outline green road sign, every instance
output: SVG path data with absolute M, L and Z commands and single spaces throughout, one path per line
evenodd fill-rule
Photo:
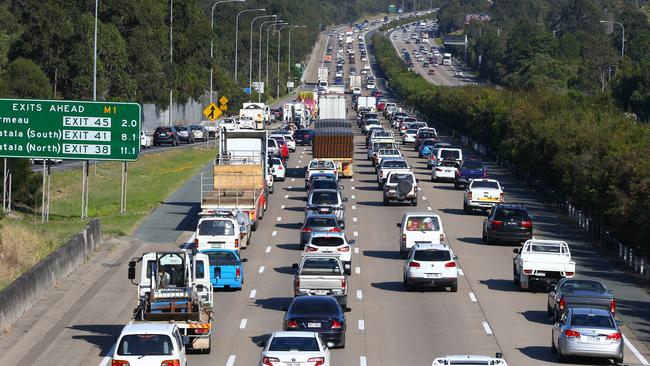
M 140 148 L 141 109 L 139 104 L 129 103 L 13 99 L 0 99 L 0 157 L 12 157 L 54 159 L 105 160 L 134 161 L 138 159 Z

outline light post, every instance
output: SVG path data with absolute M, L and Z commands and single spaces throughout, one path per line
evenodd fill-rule
M 286 25 L 281 27 L 278 31 L 278 37 L 277 58 L 277 67 L 276 94 L 276 99 L 279 99 L 280 87 L 280 54 L 281 36 L 281 32 L 283 29 L 291 27 L 290 25 Z
M 269 30 L 278 26 L 288 24 L 282 21 L 278 21 L 267 28 L 266 50 L 266 81 L 266 85 L 269 85 L 269 63 L 268 65 L 269 57 Z
M 260 27 L 259 36 L 259 42 L 258 63 L 258 81 L 262 82 L 261 81 L 262 79 L 261 72 L 262 40 L 263 36 L 262 35 L 262 31 L 263 27 L 267 24 L 273 23 L 277 23 L 279 21 L 276 17 L 276 19 L 268 21 L 263 22 Z M 261 101 L 261 93 L 258 93 L 258 103 L 262 102 Z M 265 85 L 265 91 L 268 86 L 269 85 Z M 267 35 L 268 33 L 268 28 L 267 30 Z
M 288 79 L 290 82 L 291 74 L 291 33 L 294 29 L 299 28 L 306 28 L 306 26 L 302 25 L 296 25 L 290 28 L 289 31 L 288 38 L 289 36 L 288 45 Z M 287 88 L 289 93 L 291 88 Z
M 622 29 L 621 49 L 621 58 L 625 57 L 624 56 L 625 35 L 625 29 L 622 23 L 614 21 L 600 20 L 600 23 L 608 23 L 620 25 Z
M 237 76 L 238 68 L 238 30 L 239 18 L 243 13 L 248 12 L 260 11 L 264 11 L 267 10 L 263 8 L 260 8 L 256 9 L 245 9 L 241 11 L 237 14 L 236 21 L 235 43 L 235 62 L 234 73 L 235 83 L 237 83 L 238 79 L 238 74 Z
M 221 3 L 236 2 L 245 2 L 245 0 L 221 0 L 214 3 L 211 9 L 211 30 L 210 55 L 211 62 L 210 73 L 210 102 L 213 102 L 213 54 L 214 32 L 214 12 L 217 5 Z
M 170 0 L 170 87 L 169 100 L 169 126 L 173 125 L 172 107 L 173 99 L 173 69 L 172 71 L 173 65 L 173 0 Z
M 258 19 L 260 19 L 272 17 L 277 20 L 277 15 L 264 15 L 262 16 L 258 16 L 252 19 L 250 25 L 250 33 L 249 56 L 249 86 L 251 94 L 252 96 L 252 60 L 253 56 L 252 52 L 253 44 L 253 28 L 254 22 Z M 261 38 L 261 33 L 260 36 Z

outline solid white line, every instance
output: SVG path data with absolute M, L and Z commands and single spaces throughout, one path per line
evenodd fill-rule
M 358 328 L 360 331 L 364 331 L 365 329 L 365 323 L 363 319 L 359 319 L 361 320 L 358 320 Z
M 277 231 L 273 231 L 272 234 L 273 237 L 277 236 Z
M 426 202 L 427 198 L 426 197 L 422 197 L 424 201 L 425 200 Z
M 247 318 L 246 320 L 245 318 L 241 320 L 240 324 L 239 329 L 245 329 L 247 324 Z
M 265 266 L 260 266 L 258 270 L 258 274 L 262 274 L 264 272 L 265 268 Z
M 460 268 L 457 269 L 458 275 L 464 276 L 464 273 L 462 269 Z
M 265 253 L 270 253 L 271 251 L 271 246 L 267 246 Z
M 477 299 L 474 293 L 472 292 L 469 293 L 469 297 L 471 301 L 472 302 L 477 302 Z
M 360 274 L 360 267 L 355 267 L 355 274 L 358 274 L 356 275 Z
M 277 217 L 276 221 L 278 222 L 282 220 L 282 218 L 281 217 Z
M 356 296 L 358 300 L 362 300 L 363 299 L 363 295 L 362 290 L 357 290 L 356 292 Z
M 650 365 L 646 359 L 644 357 L 628 339 L 628 338 L 623 335 L 623 337 L 625 344 L 629 349 L 643 365 Z
M 352 200 L 356 199 L 356 196 L 354 195 L 352 195 L 351 198 L 352 199 L 354 199 Z
M 360 366 L 367 366 L 367 361 L 365 356 L 360 356 Z
M 281 209 L 285 209 L 286 207 L 287 206 L 283 205 L 282 204 Z
M 112 356 L 114 353 L 115 349 L 115 345 L 113 345 L 109 351 L 108 350 L 107 356 L 104 357 L 99 364 L 99 366 L 107 366 L 108 364 L 112 362 Z
M 285 195 L 284 198 L 287 199 L 289 198 L 289 195 Z
M 354 210 L 358 209 L 357 208 L 356 205 L 353 205 L 352 208 Z
M 432 208 L 428 206 L 427 205 L 427 210 L 430 211 L 432 211 Z
M 234 366 L 235 363 L 236 355 L 230 355 L 228 358 L 226 365 L 227 366 Z
M 255 298 L 256 294 L 256 289 L 254 289 L 250 291 L 249 298 Z
M 482 325 L 486 333 L 486 334 L 491 335 L 492 333 L 492 331 L 488 323 L 484 321 L 483 323 L 482 321 Z
M 358 237 L 358 233 L 359 232 L 355 231 L 353 232 L 353 236 Z
M 353 222 L 357 222 L 358 220 L 358 218 L 357 217 L 353 217 Z

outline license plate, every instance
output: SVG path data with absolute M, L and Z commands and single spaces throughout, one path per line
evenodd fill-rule
M 436 273 L 427 273 L 426 276 L 428 278 L 439 278 L 440 276 L 440 274 Z
M 287 362 L 289 363 L 284 363 L 288 366 L 299 366 L 302 364 L 298 362 Z
M 321 327 L 321 323 L 308 323 L 307 326 L 309 328 L 319 328 Z
M 160 136 L 166 136 L 166 133 L 161 133 Z
M 313 292 L 317 295 L 326 295 L 328 294 L 328 290 L 316 290 Z
M 332 251 L 322 251 L 322 253 L 329 254 L 335 253 Z
M 223 244 L 211 244 L 211 248 L 222 248 L 223 246 Z
M 492 201 L 496 200 L 496 198 L 488 197 L 481 197 L 480 199 L 479 197 L 479 201 Z
M 519 223 L 517 222 L 507 222 L 506 225 L 511 226 L 519 226 Z

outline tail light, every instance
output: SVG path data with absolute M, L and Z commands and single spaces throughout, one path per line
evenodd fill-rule
M 456 267 L 456 263 L 452 261 L 453 262 L 448 262 L 445 264 L 445 268 L 454 268 Z
M 440 235 L 440 242 L 443 242 L 445 240 L 445 236 L 442 232 Z
M 491 224 L 491 226 L 496 227 L 502 226 L 503 225 L 503 221 L 497 220 L 493 220 Z
M 533 270 L 531 269 L 524 269 L 523 271 L 525 275 L 531 275 L 533 272 Z
M 471 202 L 473 195 L 471 191 L 470 190 L 467 195 L 469 201 L 470 200 Z
M 440 168 L 435 168 L 435 171 L 437 172 L 441 172 L 444 171 Z
M 315 362 L 313 366 L 321 366 L 325 364 L 324 357 L 314 357 L 308 359 L 308 362 Z
M 318 248 L 317 248 L 310 246 L 306 246 L 305 249 L 306 252 L 314 252 L 318 251 Z
M 161 366 L 180 366 L 180 360 L 176 359 L 172 360 L 165 360 L 161 362 Z
M 381 169 L 379 170 L 379 174 L 382 178 L 384 174 L 383 175 L 383 170 Z
M 616 332 L 609 335 L 607 337 L 608 340 L 612 340 L 615 342 L 620 342 L 622 338 L 622 334 L 620 332 Z
M 500 193 L 499 199 L 502 203 L 504 200 L 504 193 Z
M 241 268 L 236 268 L 236 279 L 239 279 L 241 276 Z
M 311 233 L 313 230 L 311 228 L 307 227 L 305 228 L 304 229 L 303 227 L 302 232 L 307 233 Z
M 112 360 L 112 362 L 111 366 L 128 366 L 130 365 L 128 361 L 114 360 Z
M 412 268 L 420 268 L 420 263 L 416 262 L 409 262 L 409 267 Z
M 341 281 L 341 287 L 344 291 L 345 290 L 347 286 L 347 282 L 345 278 L 344 277 Z
M 196 237 L 194 240 L 194 246 L 197 250 L 199 246 L 199 241 Z
M 341 247 L 337 249 L 337 251 L 342 252 L 349 252 L 350 249 L 349 246 L 345 246 L 347 247 Z
M 331 329 L 338 329 L 342 328 L 342 324 L 336 320 L 333 320 L 331 324 Z
M 297 321 L 295 320 L 291 320 L 287 322 L 287 328 L 297 328 L 298 326 Z
M 580 336 L 580 332 L 573 330 L 570 329 L 565 331 L 565 336 L 568 338 L 579 338 Z
M 406 242 L 407 237 L 406 234 L 402 234 L 401 242 L 402 240 L 402 242 Z
M 297 294 L 299 287 L 300 289 L 300 282 L 299 278 L 296 278 L 294 281 L 294 289 Z
M 484 170 L 483 173 L 483 178 L 488 178 L 488 174 L 487 171 Z
M 616 302 L 613 298 L 610 302 L 610 312 L 613 314 L 615 314 L 616 310 Z
M 283 168 L 282 165 L 279 165 L 277 169 L 280 170 L 284 169 Z
M 571 277 L 574 276 L 574 272 L 565 272 L 565 274 L 567 277 Z
M 341 230 L 341 229 L 337 227 L 330 229 L 329 232 L 339 232 L 340 234 Z
M 566 306 L 566 302 L 564 298 L 562 296 L 559 301 L 559 305 L 558 305 L 560 310 L 565 310 Z
M 263 359 L 262 364 L 266 366 L 273 366 L 274 361 L 275 362 L 279 362 L 281 361 L 277 358 L 271 357 L 263 357 Z
M 521 227 L 528 229 L 532 229 L 532 222 L 531 220 L 521 221 Z
M 457 177 L 460 177 L 461 175 L 460 171 L 457 170 L 455 173 L 456 178 Z
M 239 239 L 235 239 L 234 242 L 234 244 L 235 248 L 239 248 Z
M 196 328 L 195 330 L 194 328 L 194 333 L 197 334 L 203 334 L 208 333 L 209 329 L 207 328 Z

